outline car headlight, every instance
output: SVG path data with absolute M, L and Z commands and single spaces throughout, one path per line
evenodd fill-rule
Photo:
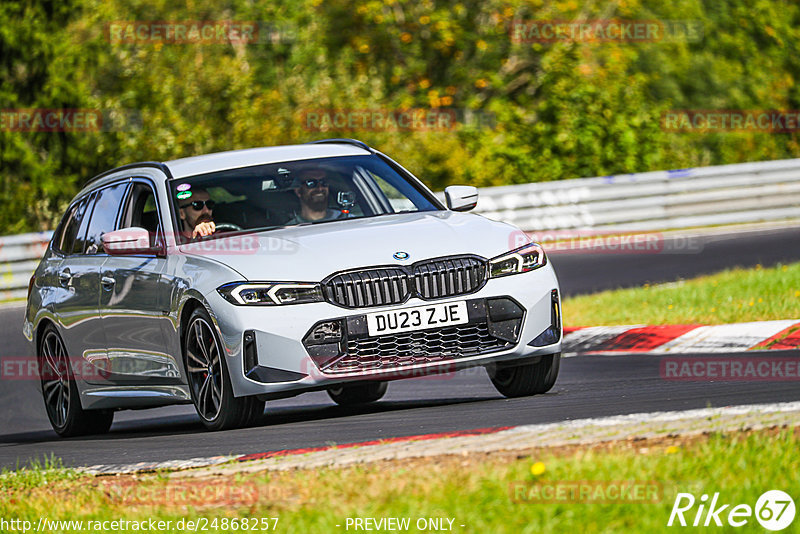
M 494 278 L 531 271 L 546 265 L 547 259 L 543 249 L 538 243 L 531 243 L 524 246 L 492 259 L 489 262 L 489 268 L 490 278 Z
M 220 286 L 217 290 L 223 298 L 236 305 L 275 305 L 298 304 L 324 301 L 325 298 L 320 284 L 313 283 L 260 282 L 256 283 L 243 282 L 239 283 L 231 283 Z

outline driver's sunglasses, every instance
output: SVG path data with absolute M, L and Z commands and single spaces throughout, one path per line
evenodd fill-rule
M 309 179 L 302 182 L 308 189 L 312 189 L 318 186 L 321 187 L 328 187 L 328 182 L 324 179 Z
M 212 200 L 208 200 L 204 201 L 200 200 L 190 202 L 181 206 L 181 208 L 185 208 L 191 206 L 194 210 L 199 211 L 203 209 L 203 206 L 206 206 L 209 210 L 213 210 L 216 203 Z

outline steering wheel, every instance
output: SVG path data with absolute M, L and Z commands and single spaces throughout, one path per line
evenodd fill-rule
M 215 225 L 215 232 L 226 232 L 239 231 L 243 230 L 242 227 L 232 223 L 220 223 Z

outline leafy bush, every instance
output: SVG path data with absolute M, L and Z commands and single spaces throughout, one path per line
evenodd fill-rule
M 607 4 L 505 0 L 367 0 L 363 2 L 307 0 L 262 2 L 197 0 L 188 8 L 165 0 L 68 0 L 5 0 L 0 7 L 0 96 L 4 108 L 83 108 L 137 119 L 122 128 L 93 132 L 18 132 L 0 129 L 1 202 L 0 234 L 49 228 L 86 179 L 109 168 L 136 160 L 166 160 L 209 152 L 343 136 L 360 138 L 400 160 L 434 189 L 458 182 L 484 186 L 794 157 L 800 153 L 797 134 L 665 132 L 660 125 L 662 113 L 669 109 L 800 109 L 800 92 L 793 79 L 800 70 L 799 7 L 789 0 L 636 0 Z M 695 20 L 703 25 L 700 39 L 663 42 L 600 42 L 518 43 L 509 38 L 514 21 L 594 19 Z M 398 110 L 411 108 L 472 110 L 494 115 L 494 128 L 466 123 L 451 131 L 308 130 L 302 120 L 310 109 Z M 187 21 L 220 20 L 257 21 L 280 31 L 278 38 L 255 44 L 114 43 L 106 33 L 110 21 Z

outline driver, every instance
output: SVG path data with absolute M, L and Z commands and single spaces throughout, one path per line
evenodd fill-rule
M 342 211 L 328 208 L 329 186 L 325 169 L 307 169 L 300 172 L 299 178 L 295 183 L 294 191 L 300 201 L 300 213 L 295 212 L 293 217 L 285 224 L 289 225 L 339 219 L 343 216 Z
M 191 198 L 192 200 L 184 199 L 179 206 L 180 217 L 183 227 L 181 233 L 184 237 L 191 239 L 208 236 L 215 232 L 216 226 L 213 220 L 213 210 L 215 203 L 210 197 L 207 191 L 203 189 L 194 190 Z

